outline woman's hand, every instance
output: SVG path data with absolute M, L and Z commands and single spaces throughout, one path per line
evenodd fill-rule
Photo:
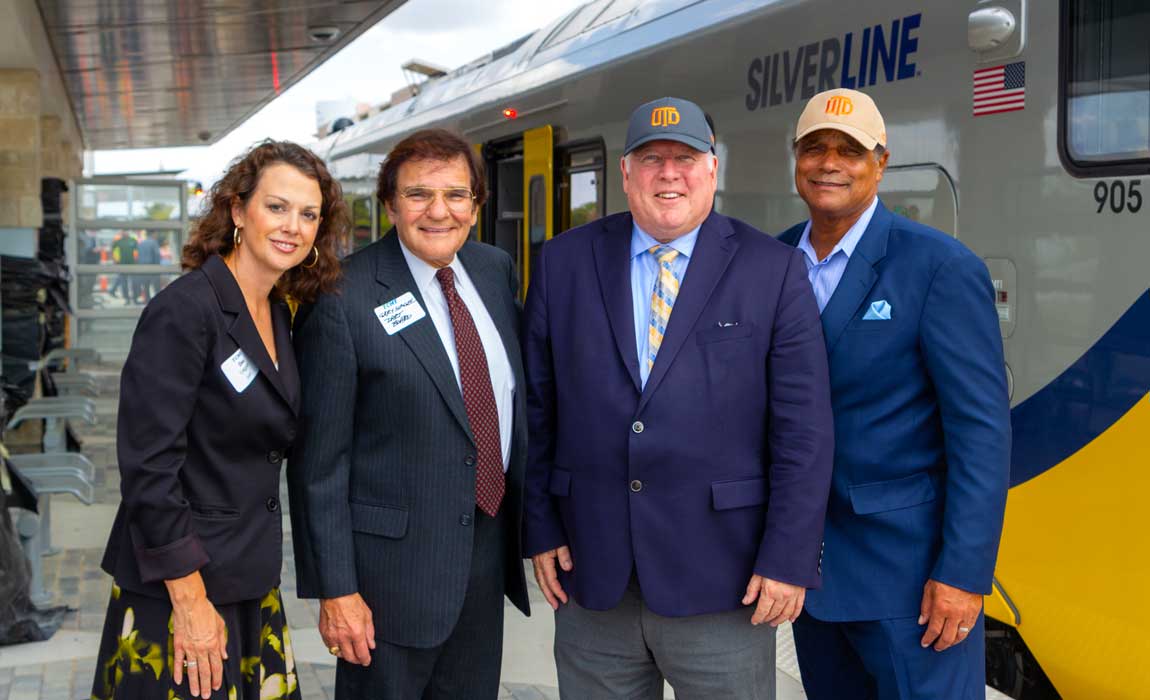
M 172 616 L 174 657 L 173 680 L 177 686 L 182 684 L 185 666 L 192 696 L 209 700 L 213 690 L 220 689 L 223 679 L 223 660 L 228 658 L 226 649 L 227 631 L 224 621 L 207 597 L 202 578 L 198 571 L 184 577 L 165 581 L 173 608 Z

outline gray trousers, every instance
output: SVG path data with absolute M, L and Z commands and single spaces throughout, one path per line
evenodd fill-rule
M 634 577 L 619 605 L 608 611 L 594 611 L 581 608 L 572 600 L 555 611 L 555 650 L 560 696 L 564 700 L 662 700 L 664 679 L 670 684 L 679 700 L 775 700 L 775 629 L 767 625 L 751 626 L 752 608 L 679 618 L 659 616 L 645 606 Z
M 501 509 L 493 519 L 476 509 L 475 518 L 475 539 L 469 583 L 459 620 L 444 644 L 431 648 L 412 648 L 391 644 L 379 639 L 370 665 L 366 668 L 338 660 L 335 695 L 337 700 L 496 700 L 500 690 L 504 609 L 504 550 L 508 541 L 506 517 Z

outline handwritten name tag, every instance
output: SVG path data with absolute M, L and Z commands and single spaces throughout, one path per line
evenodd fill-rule
M 238 393 L 242 393 L 248 387 L 258 374 L 258 369 L 240 348 L 221 364 L 221 369 L 225 376 Z
M 411 292 L 406 293 L 379 306 L 374 309 L 375 314 L 383 327 L 389 335 L 393 335 L 426 316 L 426 312 L 420 305 Z

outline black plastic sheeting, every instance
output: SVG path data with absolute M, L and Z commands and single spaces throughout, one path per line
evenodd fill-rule
M 42 181 L 41 199 L 45 222 L 39 233 L 39 250 L 37 259 L 0 256 L 0 319 L 3 341 L 0 351 L 3 375 L 0 379 L 0 426 L 6 425 L 11 415 L 30 398 L 35 386 L 35 371 L 28 366 L 55 348 L 64 346 L 66 316 L 71 312 L 68 303 L 68 285 L 70 274 L 65 262 L 65 232 L 62 226 L 61 194 L 68 189 L 62 180 L 47 178 Z M 36 496 L 30 485 L 5 463 L 10 491 L 0 488 L 0 645 L 47 640 L 58 629 L 68 611 L 67 607 L 60 606 L 44 609 L 33 607 L 29 596 L 30 570 L 8 507 L 37 512 Z M 69 433 L 69 445 L 75 442 Z
M 30 570 L 19 541 L 8 507 L 11 503 L 4 490 L 0 488 L 0 646 L 47 640 L 58 630 L 70 609 L 65 606 L 37 609 L 29 599 Z
M 64 247 L 66 233 L 62 227 L 61 194 L 68 190 L 63 180 L 45 177 L 42 181 L 41 201 L 44 213 L 44 224 L 39 233 L 39 253 L 36 259 L 0 256 L 0 320 L 2 324 L 2 373 L 5 380 L 17 389 L 9 400 L 19 406 L 31 395 L 35 381 L 35 371 L 27 366 L 51 350 L 64 345 L 67 316 L 71 311 L 68 302 L 68 288 L 70 272 L 66 264 Z

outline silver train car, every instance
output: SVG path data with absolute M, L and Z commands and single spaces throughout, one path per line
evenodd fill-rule
M 852 4 L 827 0 L 597 0 L 512 44 L 420 86 L 418 94 L 316 144 L 341 176 L 358 215 L 357 244 L 371 241 L 388 227 L 371 195 L 380 154 L 415 129 L 439 125 L 460 131 L 484 153 L 492 192 L 475 235 L 512 253 L 527 286 L 534 256 L 545 240 L 589 219 L 626 208 L 618 166 L 628 115 L 637 104 L 668 94 L 694 99 L 715 118 L 719 164 L 717 209 L 776 234 L 807 215 L 793 185 L 792 128 L 807 97 L 826 87 L 855 87 L 874 96 L 886 119 L 892 160 L 880 191 L 888 207 L 956 236 L 985 259 L 994 280 L 1010 380 L 1014 436 L 1011 488 L 993 595 L 988 596 L 988 682 L 1015 698 L 1150 699 L 1150 601 L 1150 541 L 1139 503 L 1150 486 L 1150 198 L 1150 4 L 1140 0 L 888 0 Z

